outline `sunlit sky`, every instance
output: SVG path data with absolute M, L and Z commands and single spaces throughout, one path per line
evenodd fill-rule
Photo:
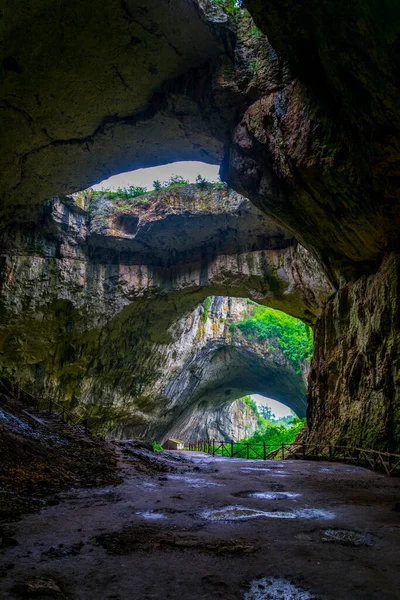
M 184 162 L 177 162 L 145 169 L 139 169 L 134 171 L 118 174 L 91 187 L 98 191 L 103 188 L 116 189 L 119 187 L 128 187 L 131 185 L 144 187 L 150 190 L 153 188 L 153 181 L 158 180 L 162 182 L 166 181 L 173 175 L 179 175 L 186 179 L 188 179 L 190 183 L 194 183 L 198 174 L 209 181 L 218 181 L 219 165 L 210 165 L 205 163 L 194 161 L 186 161 Z
M 279 402 L 269 398 L 267 398 L 257 394 L 254 394 L 251 396 L 258 406 L 267 405 L 272 409 L 272 413 L 278 418 L 284 417 L 290 415 L 291 413 L 290 409 L 286 406 Z

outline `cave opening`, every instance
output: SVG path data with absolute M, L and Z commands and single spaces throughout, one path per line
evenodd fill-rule
M 283 442 L 292 441 L 305 423 L 307 383 L 313 346 L 313 337 L 311 328 L 301 321 L 284 313 L 256 303 L 247 298 L 220 297 L 209 297 L 181 322 L 175 330 L 176 340 L 169 351 L 171 371 L 175 374 L 171 386 L 177 406 L 168 418 L 165 413 L 165 428 L 161 442 L 171 436 L 194 442 L 202 438 L 239 441 L 255 436 L 266 441 L 279 439 L 279 427 Z M 268 401 L 280 411 L 286 406 L 286 413 L 276 416 L 268 405 Z M 293 420 L 292 437 L 288 431 Z
M 386 476 L 400 473 L 400 176 L 400 11 L 398 2 L 317 0 L 104 0 L 95 4 L 89 0 L 6 2 L 2 5 L 0 118 L 2 129 L 0 231 L 0 550 L 0 598 L 143 599 L 157 598 L 265 600 L 269 598 L 398 599 L 398 483 Z M 256 394 L 282 401 L 301 420 L 308 411 L 301 452 L 255 463 L 206 455 L 172 455 L 151 444 L 170 435 L 196 439 L 198 435 L 244 439 L 285 431 L 263 399 L 254 411 Z M 295 352 L 302 338 L 297 328 L 294 344 L 272 333 L 267 319 L 254 317 L 266 310 L 280 310 L 315 331 L 311 369 Z M 138 169 L 184 159 L 221 166 L 221 179 L 195 171 L 193 180 L 178 168 L 140 181 Z M 226 413 L 237 430 L 233 435 L 213 412 Z M 252 412 L 254 430 L 237 415 Z M 120 180 L 89 186 L 119 172 Z M 124 180 L 121 172 L 136 169 L 132 180 Z

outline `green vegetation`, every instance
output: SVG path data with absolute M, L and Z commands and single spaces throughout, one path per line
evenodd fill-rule
M 154 190 L 149 191 L 144 187 L 132 185 L 128 187 L 120 187 L 115 190 L 113 190 L 106 188 L 97 191 L 93 190 L 91 192 L 91 197 L 95 198 L 98 197 L 104 197 L 110 199 L 118 199 L 131 200 L 139 198 L 143 203 L 149 199 L 145 195 L 150 193 L 153 191 L 157 192 L 166 189 L 177 186 L 184 186 L 189 184 L 189 181 L 178 175 L 172 175 L 169 180 L 162 183 L 158 180 L 153 181 Z
M 246 404 L 246 405 L 250 407 L 257 416 L 259 416 L 259 412 L 258 407 L 256 403 L 251 397 L 252 396 L 245 396 L 240 399 Z
M 120 199 L 131 200 L 131 199 L 143 196 L 146 192 L 148 190 L 144 187 L 132 185 L 128 187 L 118 187 L 117 190 L 103 189 L 98 191 L 92 190 L 91 192 L 91 196 L 96 197 L 105 197 L 111 199 Z
M 294 442 L 296 437 L 306 424 L 306 419 L 300 419 L 296 416 L 287 418 L 291 418 L 291 422 L 287 425 L 276 422 L 268 421 L 259 415 L 259 421 L 260 429 L 253 434 L 250 438 L 234 443 L 233 448 L 234 455 L 241 457 L 247 457 L 250 459 L 263 459 L 264 445 L 265 444 L 267 453 L 271 452 L 281 447 L 282 443 L 288 445 Z M 223 451 L 222 448 L 217 448 L 214 453 L 222 455 Z M 257 414 L 257 406 L 255 406 L 255 411 Z M 243 400 L 247 403 L 246 399 L 241 399 Z
M 213 4 L 217 5 L 218 6 L 224 10 L 224 11 L 232 16 L 234 16 L 240 13 L 241 9 L 242 1 L 240 0 L 211 0 Z
M 258 27 L 254 25 L 251 29 L 250 32 L 251 37 L 256 39 L 260 39 L 264 37 L 263 34 Z
M 246 441 L 250 444 L 262 444 L 266 443 L 269 451 L 279 448 L 283 442 L 283 444 L 291 444 L 295 439 L 298 434 L 303 428 L 306 422 L 306 419 L 299 419 L 298 417 L 294 417 L 289 426 L 281 425 L 266 420 L 261 418 L 264 422 L 258 431 Z
M 233 331 L 237 328 L 250 339 L 257 339 L 261 341 L 270 340 L 275 340 L 283 352 L 293 365 L 296 372 L 301 373 L 300 364 L 308 361 L 311 359 L 313 347 L 313 338 L 311 328 L 306 325 L 301 321 L 282 312 L 268 307 L 255 306 L 253 314 L 247 318 L 230 325 L 230 330 Z
M 204 300 L 203 305 L 204 311 L 203 316 L 203 320 L 205 324 L 208 318 L 209 310 L 211 306 L 212 302 L 212 297 L 208 297 Z
M 271 420 L 275 419 L 275 415 L 272 414 L 272 409 L 268 405 L 264 405 L 256 408 L 258 408 L 258 411 L 261 417 L 266 420 Z
M 146 203 L 152 195 L 161 191 L 189 185 L 189 181 L 178 175 L 172 175 L 169 179 L 163 182 L 156 180 L 153 183 L 153 190 L 148 190 L 144 187 L 132 185 L 128 187 L 120 187 L 115 190 L 104 188 L 101 190 L 89 190 L 89 206 L 88 208 L 89 214 L 94 215 L 97 211 L 99 203 L 103 197 L 113 201 L 114 208 L 120 211 L 125 211 L 132 205 L 140 203 Z M 226 189 L 226 184 L 220 181 L 214 182 L 208 181 L 199 174 L 196 179 L 196 186 L 202 189 L 210 188 L 219 191 Z
M 153 451 L 155 452 L 159 452 L 164 450 L 162 446 L 155 441 L 152 444 Z
M 302 429 L 306 423 L 306 419 L 299 419 L 292 410 L 289 416 L 277 419 L 272 413 L 272 409 L 266 405 L 258 407 L 255 401 L 250 396 L 246 396 L 240 399 L 248 406 L 249 406 L 258 417 L 258 423 L 259 429 L 249 438 L 234 444 L 234 453 L 238 452 L 242 448 L 244 448 L 244 444 L 250 444 L 263 446 L 265 442 L 268 453 L 278 448 L 283 444 L 291 444 Z M 255 448 L 255 451 L 249 448 L 249 458 L 261 458 L 256 454 L 261 452 L 261 448 Z M 243 455 L 243 449 L 240 455 Z M 222 452 L 218 451 L 219 455 Z

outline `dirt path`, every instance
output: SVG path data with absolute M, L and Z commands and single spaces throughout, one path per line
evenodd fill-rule
M 264 599 L 307 600 L 314 598 L 342 600 L 395 600 L 400 598 L 400 513 L 394 509 L 400 495 L 400 482 L 362 469 L 339 464 L 297 461 L 269 462 L 223 459 L 185 452 L 191 462 L 171 461 L 151 474 L 139 471 L 137 458 L 124 455 L 123 465 L 124 483 L 99 488 L 72 490 L 64 494 L 59 503 L 8 525 L 3 533 L 3 552 L 1 556 L 0 598 L 66 598 L 76 600 L 225 599 L 260 600 Z

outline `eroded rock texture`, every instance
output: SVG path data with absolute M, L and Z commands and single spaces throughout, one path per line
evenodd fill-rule
M 213 405 L 217 408 L 252 391 L 277 396 L 301 414 L 305 413 L 305 386 L 285 358 L 273 355 L 263 346 L 241 340 L 239 333 L 231 335 L 228 325 L 238 312 L 223 304 L 212 322 L 203 317 L 202 308 L 194 308 L 208 296 L 216 294 L 251 298 L 285 310 L 312 323 L 332 289 L 313 257 L 281 228 L 272 223 L 247 200 L 235 193 L 208 187 L 188 186 L 164 191 L 134 205 L 115 209 L 102 197 L 90 216 L 86 210 L 88 199 L 85 195 L 50 202 L 38 215 L 38 225 L 19 225 L 5 233 L 2 240 L 1 341 L 2 371 L 36 394 L 49 394 L 105 420 L 104 431 L 113 430 L 115 435 L 144 434 L 162 436 L 175 423 L 176 428 L 190 430 L 190 410 L 201 404 L 203 413 Z
M 312 439 L 324 439 L 343 445 L 354 445 L 394 451 L 400 451 L 400 366 L 398 353 L 400 341 L 399 301 L 400 297 L 400 255 L 391 254 L 385 258 L 377 274 L 360 278 L 357 282 L 345 285 L 327 305 L 316 327 L 315 348 L 310 381 L 308 416 Z
M 191 440 L 195 441 L 205 439 L 221 441 L 238 441 L 243 440 L 253 435 L 258 428 L 258 418 L 251 407 L 246 404 L 241 398 L 228 405 L 223 406 L 215 410 L 210 406 L 206 413 L 194 411 L 191 417 L 191 421 L 195 424 L 194 427 L 183 430 L 183 436 L 185 440 Z
M 392 445 L 397 436 L 396 413 L 400 400 L 395 379 L 397 353 L 385 354 L 399 336 L 395 317 L 388 324 L 385 289 L 393 289 L 397 280 L 393 268 L 382 274 L 400 247 L 399 174 L 399 62 L 400 17 L 397 3 L 372 0 L 357 2 L 311 0 L 306 6 L 293 0 L 244 0 L 262 33 L 245 13 L 236 21 L 208 0 L 103 1 L 96 11 L 86 0 L 72 0 L 68 5 L 32 3 L 22 11 L 9 2 L 2 13 L 4 25 L 1 104 L 4 148 L 1 160 L 3 225 L 9 228 L 3 244 L 4 320 L 8 322 L 3 344 L 3 366 L 23 380 L 43 380 L 42 372 L 51 373 L 52 386 L 64 397 L 74 398 L 76 382 L 101 373 L 103 390 L 108 373 L 117 370 L 125 377 L 144 327 L 150 340 L 161 342 L 175 315 L 186 314 L 209 293 L 246 295 L 312 321 L 321 306 L 303 280 L 305 272 L 310 283 L 323 270 L 338 291 L 317 323 L 317 349 L 309 415 L 315 439 L 335 430 L 337 438 Z M 158 248 L 158 264 L 147 262 L 158 244 L 153 237 L 147 250 L 134 241 L 135 251 L 118 252 L 133 237 L 140 242 L 139 214 L 124 216 L 115 222 L 119 246 L 103 248 L 94 230 L 89 243 L 84 215 L 75 208 L 70 219 L 67 208 L 59 208 L 65 236 L 38 233 L 46 218 L 38 213 L 23 217 L 26 232 L 20 233 L 15 205 L 41 204 L 48 198 L 82 189 L 113 173 L 180 158 L 197 158 L 214 163 L 223 159 L 222 175 L 231 187 L 251 200 L 270 220 L 282 231 L 286 246 L 250 249 L 242 235 L 238 252 L 233 252 L 229 232 L 210 241 L 204 235 L 202 247 L 210 245 L 212 253 L 189 264 L 181 247 L 164 261 L 165 245 Z M 385 323 L 385 337 L 367 353 L 363 314 Z M 362 424 L 357 432 L 345 423 L 364 399 Z M 332 322 L 346 293 L 348 302 L 338 322 Z M 375 290 L 374 299 L 360 293 L 366 283 Z M 380 393 L 371 393 L 370 384 L 377 377 L 381 382 Z M 37 248 L 37 234 L 45 240 L 47 254 Z M 311 270 L 308 250 L 320 263 Z M 113 360 L 103 354 L 103 347 L 113 348 Z M 308 290 L 306 294 L 289 293 L 299 287 Z M 360 356 L 352 369 L 349 355 Z M 324 404 L 332 408 L 325 422 Z M 151 379 L 155 369 L 142 369 Z M 37 335 L 34 345 L 27 331 Z M 27 233 L 32 245 L 27 252 Z
M 181 0 L 172 3 L 167 0 L 106 0 L 95 11 L 90 1 L 74 0 L 67 4 L 34 2 L 19 12 L 11 2 L 5 4 L 3 12 L 1 109 L 3 146 L 1 169 L 3 199 L 16 203 L 40 201 L 62 193 L 80 190 L 112 173 L 187 157 L 214 162 L 222 157 L 222 140 L 211 131 L 207 120 L 195 111 L 196 106 L 185 89 L 192 82 L 194 96 L 204 95 L 209 79 L 210 63 L 222 53 L 227 34 L 222 35 L 203 17 L 195 1 Z M 224 127 L 219 134 L 224 138 Z

